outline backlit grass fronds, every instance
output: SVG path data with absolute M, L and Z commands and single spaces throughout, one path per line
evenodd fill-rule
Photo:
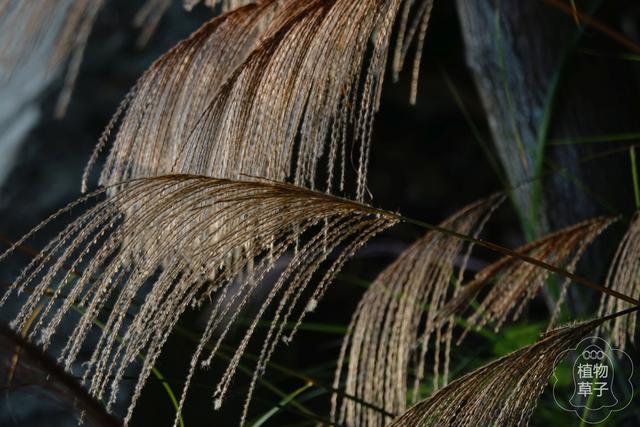
M 490 286 L 488 292 L 482 297 L 479 305 L 468 319 L 469 327 L 481 327 L 490 322 L 497 331 L 510 315 L 516 320 L 529 300 L 537 296 L 549 277 L 550 271 L 513 257 L 507 256 L 485 268 L 477 274 L 474 280 L 462 287 L 460 293 L 444 308 L 443 313 L 461 313 L 480 293 L 483 288 Z M 573 273 L 577 263 L 586 249 L 615 219 L 609 218 L 595 218 L 551 234 L 519 248 L 517 252 Z M 561 289 L 550 324 L 554 324 L 570 283 L 570 278 L 565 278 L 561 285 Z
M 48 57 L 47 65 L 51 73 L 58 71 L 68 61 L 65 81 L 57 107 L 57 113 L 62 114 L 66 109 L 92 27 L 98 13 L 104 4 L 104 0 L 47 0 L 43 1 L 25 0 L 2 0 L 0 4 L 0 73 L 0 82 L 7 79 L 30 59 L 35 54 L 45 53 Z
M 333 388 L 339 388 L 344 380 L 346 395 L 353 396 L 383 409 L 390 414 L 399 414 L 405 410 L 407 403 L 409 372 L 411 367 L 415 370 L 414 401 L 418 401 L 417 388 L 424 378 L 426 353 L 431 344 L 435 344 L 434 365 L 436 389 L 438 385 L 438 372 L 442 361 L 445 366 L 444 378 L 447 378 L 448 360 L 440 361 L 440 346 L 448 347 L 451 340 L 451 328 L 436 321 L 437 314 L 458 285 L 465 267 L 469 251 L 462 255 L 463 241 L 455 237 L 435 231 L 430 231 L 402 254 L 378 276 L 365 293 L 358 306 L 343 342 Z M 338 395 L 334 394 L 332 400 L 332 420 L 340 425 L 357 426 L 384 426 L 392 419 L 377 411 L 366 407 L 351 399 L 338 400 Z M 467 206 L 445 221 L 441 226 L 463 234 L 477 235 L 489 216 L 498 205 L 496 196 Z M 460 274 L 454 278 L 454 264 L 460 262 Z
M 394 427 L 459 426 L 471 427 L 504 426 L 526 426 L 536 405 L 538 398 L 545 388 L 562 352 L 576 346 L 579 342 L 607 319 L 603 318 L 560 328 L 546 333 L 537 343 L 526 347 L 476 370 L 456 380 L 430 397 L 412 407 L 390 425 Z
M 606 279 L 606 286 L 612 289 L 636 299 L 640 299 L 640 214 L 636 213 L 627 232 L 623 238 L 616 252 Z M 612 322 L 602 325 L 603 332 L 610 334 L 613 342 L 617 347 L 624 348 L 627 344 L 627 339 L 634 344 L 637 322 L 637 316 L 635 312 L 628 316 L 617 318 Z M 598 315 L 615 310 L 622 310 L 630 304 L 608 295 L 602 294 Z
M 252 320 L 216 388 L 212 399 L 216 408 L 222 405 L 243 353 L 267 310 L 274 316 L 263 343 L 249 395 L 257 378 L 263 371 L 277 343 L 291 339 L 304 315 L 315 308 L 333 277 L 349 257 L 372 236 L 397 222 L 397 215 L 383 213 L 363 205 L 286 184 L 258 181 L 233 181 L 194 176 L 174 175 L 129 182 L 110 197 L 90 207 L 45 247 L 16 280 L 1 302 L 14 293 L 31 292 L 11 326 L 21 330 L 28 320 L 34 318 L 29 338 L 48 348 L 64 318 L 74 322 L 72 307 L 82 311 L 72 334 L 64 339 L 66 344 L 59 355 L 59 362 L 82 377 L 92 396 L 105 401 L 110 410 L 116 401 L 124 375 L 137 365 L 136 358 L 143 354 L 144 358 L 125 421 L 129 420 L 144 385 L 171 331 L 185 311 L 211 301 L 211 309 L 202 338 L 192 358 L 180 406 L 184 404 L 189 383 L 199 365 L 209 365 L 239 314 L 260 289 L 268 287 L 256 313 L 249 313 Z M 79 352 L 88 341 L 92 323 L 99 313 L 104 320 L 104 329 L 91 344 L 92 358 L 77 366 Z M 276 282 L 262 284 L 265 276 L 278 265 Z M 297 326 L 290 331 L 284 327 L 290 322 Z M 49 220 L 70 210 L 72 205 Z
M 156 65 L 140 85 L 152 85 L 158 92 L 138 88 L 135 103 L 147 110 L 130 112 L 131 122 L 123 127 L 102 175 L 102 183 L 119 182 L 122 178 L 149 176 L 157 171 L 194 174 L 237 179 L 244 175 L 260 176 L 280 181 L 289 179 L 298 185 L 315 188 L 318 175 L 325 177 L 327 191 L 345 188 L 345 171 L 350 151 L 346 146 L 347 140 L 354 141 L 357 199 L 362 201 L 366 192 L 366 175 L 374 114 L 378 109 L 393 25 L 399 16 L 401 25 L 395 69 L 400 69 L 412 39 L 421 47 L 430 12 L 431 1 L 395 0 L 290 0 L 281 2 L 265 30 L 262 40 L 243 63 L 219 86 L 224 75 L 258 34 L 257 20 L 261 11 L 273 2 L 265 1 L 211 24 L 162 60 L 166 66 Z M 204 81 L 187 80 L 185 89 L 178 88 L 179 78 L 207 75 Z M 212 62 L 213 73 L 200 61 L 218 54 Z M 174 104 L 177 97 L 187 95 L 196 101 L 185 109 L 189 100 L 183 99 Z M 216 49 L 202 38 L 209 36 L 216 46 L 227 45 Z M 223 24 L 231 18 L 244 28 Z M 170 136 L 176 141 L 167 142 L 167 129 L 173 129 Z M 141 130 L 136 120 L 142 117 Z M 128 141 L 142 138 L 133 145 Z
M 163 175 L 171 172 L 181 149 L 180 142 L 188 139 L 207 106 L 229 74 L 244 60 L 255 45 L 277 6 L 277 0 L 266 0 L 258 6 L 251 5 L 213 19 L 157 60 L 143 75 L 124 100 L 104 132 L 87 167 L 83 180 L 83 191 L 85 191 L 88 174 L 108 140 L 111 132 L 123 115 L 111 152 L 103 169 L 100 184 L 111 185 L 134 178 Z

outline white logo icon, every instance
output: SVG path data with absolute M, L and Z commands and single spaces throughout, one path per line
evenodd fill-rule
M 613 349 L 603 338 L 589 337 L 584 339 L 574 348 L 561 353 L 556 360 L 556 369 L 553 376 L 553 396 L 559 407 L 568 412 L 572 412 L 584 422 L 590 424 L 597 424 L 603 422 L 614 412 L 623 410 L 629 405 L 633 397 L 633 389 L 632 378 L 634 369 L 632 360 L 627 353 L 619 349 Z M 558 371 L 558 365 L 570 369 L 573 383 L 563 387 L 559 386 Z

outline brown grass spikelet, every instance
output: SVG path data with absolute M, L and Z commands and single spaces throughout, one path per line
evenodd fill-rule
M 417 3 L 412 0 L 369 0 L 354 2 L 350 0 L 292 0 L 283 2 L 265 1 L 238 9 L 218 20 L 219 28 L 210 23 L 161 59 L 139 83 L 150 88 L 136 88 L 130 101 L 145 108 L 128 111 L 101 177 L 101 184 L 112 184 L 125 179 L 164 173 L 184 173 L 238 179 L 244 174 L 282 181 L 287 179 L 298 185 L 313 188 L 320 187 L 316 180 L 321 169 L 326 177 L 326 191 L 344 191 L 348 152 L 347 141 L 353 141 L 357 200 L 363 200 L 366 192 L 366 173 L 369 161 L 369 147 L 374 117 L 379 105 L 394 21 L 400 20 L 399 40 L 393 67 L 397 75 L 413 39 L 421 46 L 431 9 L 431 1 Z M 258 29 L 264 29 L 261 39 L 243 62 L 227 76 L 258 36 Z M 245 21 L 244 32 L 223 22 Z M 201 57 L 211 59 L 213 70 L 202 69 Z M 258 20 L 271 9 L 277 9 L 268 19 Z M 213 49 L 219 41 L 226 41 L 225 49 Z M 97 153 L 107 143 L 104 139 L 98 144 Z M 173 110 L 175 98 L 180 108 Z M 416 65 L 420 58 L 416 53 Z
M 516 321 L 529 300 L 537 296 L 551 273 L 546 269 L 510 256 L 505 256 L 476 274 L 474 279 L 462 287 L 458 295 L 449 302 L 443 310 L 442 315 L 448 315 L 464 311 L 472 300 L 486 287 L 490 288 L 481 299 L 479 306 L 468 319 L 469 328 L 481 327 L 491 322 L 497 332 L 510 315 Z M 517 252 L 552 265 L 561 267 L 572 273 L 584 252 L 595 239 L 617 219 L 602 217 L 588 220 L 548 235 L 534 242 L 526 244 L 518 249 Z M 571 280 L 566 277 L 561 286 L 561 292 L 549 325 L 554 324 Z
M 562 327 L 545 333 L 539 341 L 510 354 L 478 369 L 454 381 L 447 386 L 408 410 L 389 425 L 395 427 L 460 426 L 470 427 L 503 426 L 527 426 L 539 397 L 548 383 L 561 354 L 566 350 L 576 346 L 580 341 L 604 322 L 627 313 L 619 313 L 608 317 Z
M 72 307 L 84 310 L 57 359 L 65 368 L 80 375 L 93 396 L 106 402 L 108 410 L 115 404 L 123 377 L 136 363 L 139 353 L 145 355 L 125 421 L 129 420 L 144 385 L 170 333 L 184 312 L 210 301 L 212 306 L 200 343 L 192 358 L 180 405 L 184 403 L 190 382 L 197 368 L 210 363 L 239 314 L 258 290 L 266 274 L 284 263 L 276 281 L 268 290 L 217 386 L 213 398 L 215 408 L 222 404 L 244 351 L 267 310 L 274 316 L 263 343 L 250 392 L 278 343 L 290 340 L 305 314 L 316 306 L 333 277 L 350 256 L 370 238 L 398 221 L 397 215 L 382 213 L 367 206 L 286 184 L 254 180 L 234 181 L 195 176 L 175 175 L 131 181 L 110 197 L 90 207 L 46 246 L 13 283 L 0 302 L 4 303 L 13 293 L 31 292 L 11 326 L 19 330 L 36 313 L 29 337 L 45 348 L 49 347 L 64 318 L 73 321 Z M 90 334 L 92 322 L 100 314 L 107 317 L 90 359 L 78 367 L 78 355 Z M 102 190 L 80 200 L 52 217 L 50 221 L 107 191 Z M 4 254 L 3 258 L 47 223 L 43 223 Z M 290 332 L 284 326 L 290 322 L 297 326 Z M 317 273 L 320 266 L 328 267 L 323 274 Z M 76 279 L 73 271 L 82 271 Z
M 629 228 L 618 247 L 608 273 L 605 285 L 609 288 L 639 300 L 640 297 L 640 214 L 636 212 Z M 616 318 L 614 321 L 607 323 L 602 326 L 603 333 L 610 334 L 613 343 L 623 349 L 627 344 L 627 340 L 631 343 L 635 342 L 635 335 L 637 324 L 637 314 L 633 313 L 628 316 Z M 604 293 L 601 298 L 598 314 L 603 315 L 604 313 L 627 308 L 631 304 Z
M 370 141 L 374 116 L 379 104 L 393 25 L 403 4 L 412 5 L 413 1 L 391 0 L 368 0 L 356 2 L 349 0 L 299 0 L 284 3 L 260 43 L 245 62 L 225 82 L 187 142 L 182 145 L 176 171 L 213 176 L 234 177 L 241 173 L 281 180 L 290 177 L 295 184 L 314 188 L 316 175 L 324 159 L 327 178 L 326 189 L 333 192 L 336 184 L 343 191 L 348 133 L 351 127 L 354 147 L 359 150 L 355 163 L 357 177 L 356 198 L 362 201 L 365 196 Z M 424 11 L 422 17 L 426 21 L 429 16 Z
M 97 160 L 98 155 L 108 142 L 112 131 L 118 126 L 112 148 L 102 172 L 100 184 L 111 185 L 134 178 L 154 176 L 170 173 L 179 155 L 180 143 L 187 139 L 200 119 L 204 110 L 230 73 L 245 60 L 261 36 L 277 5 L 277 0 L 267 0 L 258 5 L 250 5 L 212 19 L 153 63 L 129 92 L 106 128 L 88 164 L 83 177 L 82 188 L 86 192 L 89 172 Z
M 335 376 L 334 388 L 338 388 L 344 378 L 346 393 L 385 409 L 388 414 L 401 413 L 406 409 L 410 367 L 415 369 L 414 399 L 417 399 L 417 388 L 424 376 L 426 352 L 433 336 L 436 342 L 436 353 L 449 345 L 451 328 L 436 322 L 437 314 L 459 284 L 471 247 L 463 257 L 461 252 L 465 245 L 460 239 L 435 231 L 430 231 L 403 253 L 377 277 L 361 299 L 344 340 Z M 500 197 L 495 196 L 467 206 L 442 223 L 442 227 L 454 230 L 460 233 L 477 235 L 491 214 L 499 205 Z M 332 420 L 340 425 L 359 426 L 381 426 L 392 420 L 382 413 L 365 407 L 350 399 L 339 401 L 335 393 L 332 400 Z M 438 387 L 439 354 L 435 354 L 435 386 Z M 460 261 L 460 273 L 454 278 L 454 263 Z M 444 377 L 447 378 L 448 361 L 444 360 L 445 370 Z

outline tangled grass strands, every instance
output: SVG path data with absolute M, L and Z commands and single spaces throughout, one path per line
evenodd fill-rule
M 411 78 L 410 104 L 415 105 L 417 100 L 418 81 L 425 37 L 434 3 L 434 0 L 425 0 L 418 2 L 413 22 L 409 24 L 412 9 L 416 4 L 416 0 L 405 2 L 401 13 L 397 40 L 392 65 L 393 80 L 397 82 L 401 71 L 406 61 L 411 41 L 417 38 Z
M 283 259 L 286 265 L 265 297 L 217 385 L 212 399 L 215 407 L 222 406 L 242 355 L 255 334 L 258 324 L 268 311 L 274 311 L 273 320 L 264 339 L 250 388 L 251 393 L 278 343 L 289 341 L 295 333 L 284 334 L 286 324 L 299 325 L 305 315 L 316 307 L 327 287 L 344 262 L 371 237 L 403 219 L 400 215 L 372 208 L 362 204 L 288 184 L 256 180 L 241 181 L 182 175 L 133 180 L 122 185 L 106 199 L 90 207 L 44 248 L 18 277 L 0 302 L 28 289 L 30 293 L 11 326 L 20 330 L 33 321 L 29 339 L 49 348 L 65 318 L 76 323 L 74 333 L 67 338 L 58 357 L 65 368 L 80 375 L 92 395 L 107 402 L 109 410 L 117 402 L 120 386 L 128 370 L 139 367 L 140 371 L 125 421 L 129 421 L 144 385 L 171 332 L 184 312 L 212 300 L 212 310 L 200 343 L 191 361 L 188 377 L 189 383 L 199 366 L 208 366 L 225 339 L 240 312 L 256 294 L 267 274 Z M 481 204 L 466 209 L 442 226 L 431 226 L 434 245 L 446 238 L 452 240 L 445 246 L 446 259 L 452 256 L 446 248 L 462 240 L 472 243 L 479 242 L 477 235 L 466 235 L 466 230 L 481 229 L 493 204 Z M 78 366 L 80 351 L 88 341 L 92 321 L 99 315 L 105 316 L 105 330 L 98 336 L 89 361 Z M 63 214 L 111 190 L 106 188 L 83 198 L 58 213 L 15 244 L 0 259 L 22 246 L 26 239 Z M 451 278 L 450 269 L 437 267 L 426 276 L 441 284 L 443 277 Z M 440 307 L 448 296 L 439 290 L 427 302 Z M 444 339 L 447 350 L 450 331 L 435 327 L 437 344 Z M 69 317 L 75 304 L 85 310 L 77 321 Z M 147 355 L 141 368 L 137 363 L 140 352 Z M 183 406 L 189 387 L 187 382 L 180 399 Z M 144 300 L 136 309 L 132 304 L 134 298 Z M 434 327 L 427 327 L 424 335 L 427 341 Z M 528 259 L 511 256 L 521 263 Z M 244 422 L 250 395 L 244 408 Z M 431 317 L 433 326 L 439 319 Z

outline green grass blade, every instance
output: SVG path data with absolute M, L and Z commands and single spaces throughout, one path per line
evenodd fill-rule
M 549 141 L 547 145 L 566 145 L 589 144 L 612 142 L 620 142 L 640 140 L 640 132 L 631 132 L 627 133 L 600 135 L 554 139 Z
M 636 160 L 635 147 L 633 146 L 629 148 L 630 155 L 631 167 L 632 175 L 636 209 L 640 209 L 640 191 L 638 179 L 638 175 L 637 164 Z
M 585 26 L 578 27 L 569 43 L 563 49 L 557 66 L 549 85 L 545 100 L 542 119 L 538 127 L 536 149 L 534 160 L 534 176 L 541 176 L 543 171 L 545 152 L 557 95 L 559 88 L 559 84 L 564 74 L 570 55 L 577 47 L 584 33 Z M 534 182 L 531 207 L 532 212 L 530 212 L 531 218 L 535 218 L 538 212 L 542 197 L 542 180 Z M 602 0 L 597 0 L 592 2 L 589 6 L 588 14 L 592 16 L 602 3 Z
M 258 418 L 255 422 L 250 424 L 254 427 L 259 427 L 266 423 L 270 419 L 281 411 L 283 407 L 287 405 L 291 402 L 297 397 L 304 392 L 313 386 L 313 383 L 309 382 L 303 386 L 294 391 L 286 396 L 274 407 Z

